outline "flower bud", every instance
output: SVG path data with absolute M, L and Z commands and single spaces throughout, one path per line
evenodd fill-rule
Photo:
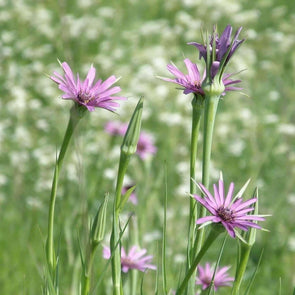
M 95 247 L 96 246 L 104 239 L 104 238 L 106 223 L 107 207 L 109 196 L 110 195 L 106 194 L 103 202 L 98 209 L 98 210 L 93 221 L 91 228 L 91 241 Z
M 140 99 L 135 109 L 131 119 L 129 123 L 128 128 L 124 137 L 123 142 L 121 148 L 121 152 L 127 156 L 129 156 L 135 153 L 137 149 L 137 145 L 140 133 L 143 104 L 143 98 L 140 98 Z
M 216 97 L 216 96 L 220 97 L 225 90 L 225 87 L 222 80 L 220 81 L 216 76 L 211 83 L 207 79 L 203 82 L 202 87 L 206 97 L 212 97 L 212 96 Z

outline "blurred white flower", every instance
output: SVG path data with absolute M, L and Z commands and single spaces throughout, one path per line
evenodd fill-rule
M 143 239 L 144 243 L 150 243 L 154 241 L 159 240 L 162 238 L 162 232 L 157 230 L 151 232 L 149 232 L 145 234 L 144 233 Z
M 280 124 L 278 127 L 278 131 L 283 134 L 288 135 L 295 135 L 295 125 L 293 124 Z
M 277 91 L 271 91 L 269 94 L 269 99 L 273 101 L 277 101 L 279 99 L 280 95 L 281 94 Z
M 240 156 L 242 153 L 245 147 L 245 142 L 243 140 L 236 138 L 235 140 L 229 143 L 228 144 L 228 148 L 229 152 L 236 156 Z
M 41 202 L 39 198 L 29 197 L 28 198 L 27 196 L 26 201 L 28 205 L 28 206 L 32 207 L 36 209 L 40 209 L 42 208 L 44 204 Z

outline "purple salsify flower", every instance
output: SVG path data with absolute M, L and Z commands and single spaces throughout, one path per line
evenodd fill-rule
M 196 283 L 197 285 L 201 285 L 203 290 L 207 289 L 210 285 L 213 277 L 214 271 L 214 267 L 211 267 L 209 263 L 206 263 L 205 266 L 206 267 L 198 266 L 198 273 Z M 218 288 L 222 286 L 231 286 L 231 282 L 233 282 L 234 278 L 229 276 L 227 272 L 228 271 L 230 267 L 226 266 L 221 268 L 217 267 L 215 275 L 213 285 L 214 285 L 214 289 L 216 292 Z
M 133 191 L 130 195 L 128 200 L 133 204 L 136 205 L 138 204 L 138 201 L 137 196 L 134 190 Z M 134 186 L 135 185 L 127 185 L 123 186 L 122 191 L 123 196 L 128 190 Z
M 157 152 L 157 148 L 154 144 L 154 139 L 152 135 L 144 131 L 141 131 L 137 145 L 137 150 L 136 152 L 142 160 L 145 160 L 149 155 L 153 155 Z M 105 131 L 110 134 L 115 136 L 118 135 L 124 136 L 127 130 L 128 126 L 127 124 L 123 124 L 119 122 L 111 121 L 105 124 Z
M 121 136 L 125 135 L 126 131 L 127 131 L 128 125 L 117 121 L 111 121 L 107 122 L 104 128 L 106 132 L 112 135 L 117 136 Z
M 142 131 L 140 134 L 137 146 L 137 150 L 136 152 L 142 160 L 146 159 L 147 158 L 151 155 L 155 154 L 157 151 L 157 149 L 155 145 L 154 144 L 154 139 L 152 135 Z
M 85 80 L 83 81 L 80 80 L 79 74 L 77 74 L 76 80 L 71 69 L 67 63 L 63 62 L 61 65 L 64 71 L 64 77 L 56 72 L 50 78 L 59 85 L 59 89 L 64 92 L 61 98 L 68 100 L 72 100 L 81 105 L 85 106 L 89 111 L 93 111 L 97 107 L 106 109 L 114 112 L 119 105 L 115 100 L 125 100 L 125 97 L 111 95 L 118 93 L 122 89 L 119 87 L 110 87 L 119 80 L 115 76 L 111 76 L 103 82 L 100 78 L 95 84 L 93 84 L 95 77 L 96 71 L 92 64 Z
M 193 93 L 199 95 L 204 96 L 205 94 L 202 88 L 202 84 L 206 76 L 205 72 L 201 78 L 200 73 L 196 64 L 192 62 L 187 58 L 184 60 L 188 73 L 189 74 L 184 74 L 173 64 L 168 64 L 167 67 L 170 72 L 176 77 L 174 79 L 159 77 L 163 80 L 168 82 L 172 82 L 179 85 L 183 87 L 183 93 L 186 94 Z M 227 91 L 241 90 L 242 88 L 235 87 L 230 85 L 236 84 L 241 82 L 241 80 L 233 80 L 229 78 L 234 74 L 224 74 L 222 80 L 226 90 L 222 93 L 223 97 Z
M 212 73 L 214 77 L 217 72 L 219 65 L 222 60 L 226 55 L 227 51 L 230 49 L 228 56 L 226 58 L 224 66 L 225 67 L 234 53 L 238 48 L 246 39 L 238 40 L 238 37 L 243 27 L 240 27 L 236 32 L 233 39 L 231 38 L 232 30 L 232 26 L 227 25 L 220 38 L 216 32 L 216 27 L 214 27 L 212 36 L 210 38 L 210 53 L 212 57 L 212 51 L 213 41 L 215 37 L 216 50 L 215 59 L 212 63 Z M 187 43 L 196 47 L 199 51 L 199 57 L 201 60 L 202 56 L 206 62 L 207 60 L 207 45 L 195 42 Z
M 143 272 L 147 269 L 149 269 L 156 270 L 156 266 L 150 263 L 153 257 L 152 255 L 145 255 L 147 251 L 146 249 L 140 249 L 136 246 L 132 246 L 130 250 L 127 255 L 125 248 L 121 247 L 121 264 L 122 272 L 126 273 L 131 269 L 136 269 Z M 103 257 L 106 259 L 110 259 L 111 255 L 111 253 L 110 248 L 106 247 L 104 247 L 103 252 Z
M 231 237 L 235 238 L 236 234 L 235 232 L 235 228 L 238 228 L 246 232 L 250 227 L 260 229 L 262 228 L 258 225 L 252 221 L 261 221 L 265 220 L 262 216 L 258 215 L 248 215 L 246 214 L 254 210 L 254 207 L 250 207 L 258 200 L 256 198 L 252 198 L 244 202 L 243 201 L 239 194 L 233 199 L 234 183 L 232 182 L 229 187 L 229 190 L 226 197 L 224 191 L 224 185 L 222 180 L 219 180 L 218 188 L 215 184 L 213 185 L 214 191 L 214 198 L 211 194 L 206 187 L 199 183 L 199 187 L 205 196 L 203 197 L 194 194 L 193 197 L 207 209 L 212 215 L 199 218 L 196 222 L 198 224 L 202 224 L 206 225 L 212 223 L 221 223 L 225 228 Z

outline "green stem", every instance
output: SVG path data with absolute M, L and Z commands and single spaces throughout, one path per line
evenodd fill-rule
M 89 246 L 87 255 L 86 259 L 86 263 L 84 271 L 82 275 L 82 282 L 81 295 L 89 295 L 90 287 L 90 281 L 92 268 L 94 257 L 95 251 L 97 247 L 97 243 L 96 245 L 89 243 Z
M 211 154 L 213 134 L 215 119 L 217 111 L 218 104 L 220 97 L 219 95 L 215 96 L 206 96 L 205 101 L 204 127 L 203 142 L 203 150 L 202 173 L 202 183 L 205 187 L 209 187 L 209 180 L 210 166 Z M 198 254 L 198 252 L 202 246 L 205 232 L 203 227 L 198 232 L 196 240 L 196 246 L 197 244 L 196 250 Z M 205 207 L 202 206 L 200 210 L 200 218 L 205 216 L 205 211 L 206 213 Z
M 203 97 L 195 95 L 192 101 L 192 127 L 191 136 L 190 159 L 190 194 L 196 194 L 196 186 L 194 182 L 196 178 L 196 169 L 197 147 L 201 119 L 203 112 Z M 193 250 L 195 238 L 195 231 L 197 215 L 197 210 L 196 201 L 192 198 L 190 198 L 190 205 L 189 228 L 189 235 L 187 251 L 187 269 L 189 269 L 193 260 L 195 256 L 195 252 Z M 195 280 L 193 276 L 188 286 L 188 294 L 195 294 L 194 290 L 195 288 Z
M 139 245 L 138 226 L 137 218 L 134 215 L 131 219 L 130 223 L 129 234 L 129 240 L 133 246 L 134 245 Z M 136 270 L 131 270 L 130 281 L 130 294 L 133 295 L 137 295 L 138 275 L 138 271 Z M 129 249 L 130 247 L 131 245 L 129 245 Z
M 51 191 L 49 208 L 48 221 L 48 235 L 47 239 L 46 246 L 47 261 L 50 272 L 53 275 L 55 271 L 56 265 L 54 249 L 53 241 L 54 229 L 54 220 L 55 204 L 57 188 L 59 175 L 62 165 L 70 140 L 75 129 L 78 123 L 80 118 L 79 110 L 80 106 L 74 105 L 71 110 L 70 116 L 67 128 L 64 137 L 61 147 L 59 155 L 56 163 L 55 168 Z
M 237 268 L 236 273 L 235 279 L 232 291 L 232 295 L 238 295 L 243 277 L 246 269 L 250 254 L 251 250 L 251 246 L 248 245 L 241 242 L 241 247 L 240 260 Z
M 181 284 L 176 293 L 176 295 L 181 295 L 184 291 L 188 284 L 189 280 L 195 272 L 197 267 L 197 266 L 204 255 L 210 247 L 214 241 L 220 233 L 220 231 L 217 231 L 213 229 L 212 228 L 204 244 L 193 261 L 191 266 L 187 272 L 185 277 Z
M 120 238 L 120 231 L 119 218 L 121 198 L 121 193 L 123 185 L 123 181 L 129 161 L 130 156 L 126 155 L 127 154 L 121 152 L 116 188 L 113 210 L 113 225 L 111 239 L 111 249 L 113 257 L 112 258 L 112 270 L 113 288 L 114 286 L 113 293 L 115 295 L 122 295 L 123 293 L 122 287 L 121 268 L 121 250 L 120 243 L 117 248 L 116 245 Z

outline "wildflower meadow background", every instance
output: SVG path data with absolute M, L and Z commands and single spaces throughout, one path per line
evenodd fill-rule
M 186 255 L 189 195 L 189 150 L 191 126 L 191 97 L 176 89 L 173 84 L 160 80 L 158 76 L 172 78 L 166 67 L 171 61 L 184 71 L 184 58 L 199 61 L 197 50 L 186 43 L 201 40 L 201 28 L 210 28 L 216 23 L 220 32 L 229 24 L 236 28 L 243 26 L 241 34 L 246 40 L 228 66 L 231 73 L 243 70 L 239 75 L 242 91 L 228 93 L 219 103 L 212 154 L 210 190 L 222 171 L 225 183 L 235 182 L 237 189 L 251 178 L 247 193 L 248 198 L 257 185 L 259 189 L 259 211 L 270 215 L 262 225 L 271 232 L 258 232 L 245 276 L 246 281 L 253 272 L 263 248 L 263 258 L 250 294 L 292 294 L 295 284 L 295 114 L 295 36 L 295 2 L 286 0 L 260 0 L 256 1 L 212 0 L 205 1 L 191 0 L 108 0 L 62 1 L 0 0 L 0 148 L 0 294 L 40 294 L 44 273 L 48 207 L 52 178 L 57 155 L 66 127 L 72 102 L 61 99 L 61 91 L 49 77 L 55 71 L 62 72 L 57 60 L 69 62 L 74 73 L 79 72 L 84 79 L 92 63 L 98 76 L 104 80 L 113 75 L 121 78 L 116 84 L 122 88 L 120 95 L 129 98 L 120 102 L 120 107 L 115 114 L 102 109 L 86 114 L 79 124 L 69 148 L 61 174 L 56 203 L 55 241 L 60 257 L 60 294 L 77 294 L 81 273 L 79 244 L 85 242 L 90 216 L 94 216 L 107 191 L 113 199 L 122 137 L 116 136 L 107 127 L 110 121 L 126 126 L 140 97 L 144 96 L 143 120 L 142 125 L 143 141 L 152 142 L 147 158 L 140 153 L 131 159 L 127 173 L 126 187 L 136 184 L 136 197 L 127 203 L 122 213 L 122 219 L 126 221 L 131 211 L 138 217 L 138 242 L 153 257 L 152 264 L 156 266 L 160 257 L 165 197 L 167 191 L 167 285 L 175 289 L 180 269 L 184 267 Z M 222 265 L 233 265 L 227 272 L 234 277 L 234 267 L 231 257 L 237 253 L 234 240 L 228 239 L 222 259 Z M 144 294 L 154 294 L 156 279 L 155 271 L 151 270 L 144 275 Z M 98 278 L 106 262 L 103 257 L 103 247 L 99 246 L 94 261 L 94 278 Z M 111 273 L 109 268 L 105 279 L 93 294 L 111 294 Z M 105 245 L 108 245 L 111 229 L 111 213 L 106 228 Z M 210 262 L 217 261 L 214 246 L 207 257 Z M 197 172 L 197 181 L 201 181 L 201 167 Z M 128 245 L 128 231 L 122 242 Z M 226 287 L 217 294 L 228 294 Z

